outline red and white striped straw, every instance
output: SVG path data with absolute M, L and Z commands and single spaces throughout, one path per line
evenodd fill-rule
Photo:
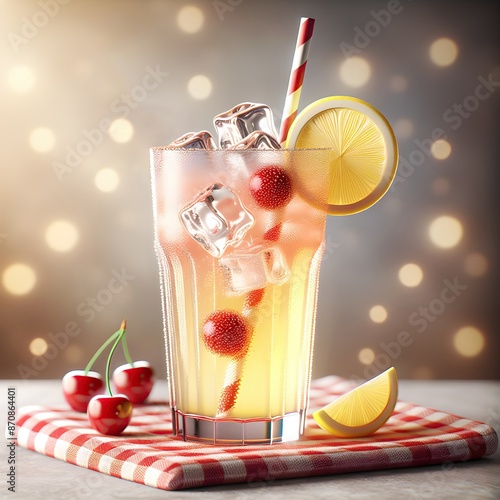
M 282 146 L 286 139 L 290 127 L 297 114 L 309 49 L 310 42 L 313 32 L 315 20 L 311 18 L 301 18 L 297 42 L 292 67 L 281 127 L 279 141 Z M 246 353 L 238 357 L 231 360 L 226 370 L 224 383 L 217 411 L 217 417 L 228 417 L 236 403 L 246 357 Z M 243 314 L 250 323 L 252 329 L 255 321 L 254 315 L 264 296 L 265 288 L 250 291 L 246 298 Z M 279 210 L 271 216 L 270 223 L 263 237 L 264 240 L 277 242 L 280 236 L 283 222 L 283 210 Z
M 279 138 L 279 142 L 283 146 L 288 134 L 291 125 L 297 114 L 302 86 L 305 73 L 311 39 L 313 34 L 315 20 L 311 18 L 301 18 L 297 42 L 292 65 L 287 95 L 285 102 Z
M 244 364 L 246 360 L 247 353 L 246 352 L 235 358 L 231 359 L 226 370 L 223 388 L 219 401 L 216 417 L 228 417 L 236 402 L 243 373 Z M 265 292 L 265 288 L 260 288 L 251 291 L 247 294 L 243 310 L 243 315 L 247 320 L 253 331 L 255 322 L 255 314 L 259 305 L 262 301 Z M 264 241 L 277 241 L 280 235 L 282 223 L 278 222 L 269 230 L 264 235 Z

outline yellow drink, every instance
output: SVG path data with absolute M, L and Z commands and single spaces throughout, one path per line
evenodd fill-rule
M 240 151 L 218 150 L 171 150 L 155 147 L 151 151 L 155 229 L 155 247 L 159 263 L 171 404 L 175 432 L 184 438 L 219 443 L 277 442 L 298 439 L 303 430 L 310 380 L 319 272 L 324 245 L 330 150 L 250 150 Z M 209 210 L 208 237 L 195 233 L 207 209 L 198 196 L 214 185 L 230 197 L 236 194 L 228 214 L 243 213 L 241 225 L 246 225 L 243 237 L 222 248 L 212 248 L 212 255 L 203 241 L 217 238 L 214 233 L 227 234 Z M 245 319 L 249 340 L 241 356 L 212 351 L 204 338 L 206 320 L 215 311 L 228 311 Z M 252 193 L 251 185 L 257 172 L 270 166 L 286 173 L 291 183 L 291 197 L 279 208 L 264 206 Z M 237 389 L 231 393 L 231 403 L 224 414 L 220 414 L 221 396 L 234 366 L 238 374 Z M 256 290 L 260 290 L 257 300 L 251 299 Z M 235 226 L 235 233 L 243 233 Z

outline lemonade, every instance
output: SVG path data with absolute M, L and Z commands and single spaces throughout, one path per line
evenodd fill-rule
M 174 433 L 188 439 L 220 444 L 272 443 L 298 439 L 303 432 L 310 380 L 320 263 L 324 250 L 326 215 L 349 215 L 369 208 L 387 192 L 397 169 L 397 145 L 390 125 L 380 112 L 361 99 L 337 96 L 318 100 L 304 109 L 292 124 L 283 150 L 276 140 L 271 110 L 265 105 L 244 102 L 215 117 L 214 122 L 219 135 L 219 150 L 209 132 L 187 133 L 166 147 L 151 149 L 156 252 L 159 264 Z
M 298 114 L 299 102 L 315 20 L 301 17 L 279 134 L 277 135 L 270 106 L 246 101 L 216 116 L 213 122 L 218 135 L 217 145 L 209 131 L 188 132 L 165 147 L 151 148 L 155 248 L 159 264 L 168 372 L 174 436 L 216 444 L 274 443 L 299 439 L 304 429 L 311 371 L 320 263 L 322 259 L 327 215 L 349 215 L 369 208 L 387 192 L 397 169 L 397 145 L 391 127 L 383 115 L 371 105 L 357 98 L 336 95 L 314 102 Z
M 323 253 L 331 151 L 326 149 L 296 150 L 170 150 L 166 148 L 151 148 L 155 229 L 155 248 L 159 262 L 171 403 L 175 432 L 185 438 L 217 443 L 277 442 L 298 439 L 303 429 L 310 381 L 319 271 Z M 302 195 L 314 191 L 314 203 Z

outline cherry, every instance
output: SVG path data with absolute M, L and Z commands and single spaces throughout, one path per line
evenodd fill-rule
M 129 399 L 124 395 L 121 394 L 114 396 L 111 389 L 110 378 L 110 366 L 113 355 L 119 343 L 122 342 L 124 352 L 127 359 L 132 364 L 125 339 L 126 331 L 126 322 L 124 319 L 121 324 L 120 329 L 111 336 L 96 353 L 89 364 L 93 363 L 107 345 L 112 341 L 114 342 L 107 359 L 105 373 L 106 386 L 110 396 L 104 395 L 96 396 L 91 399 L 88 406 L 87 413 L 90 425 L 95 429 L 104 434 L 113 435 L 118 435 L 125 429 L 130 422 L 133 406 Z
M 142 403 L 146 400 L 152 389 L 154 381 L 154 372 L 149 363 L 145 361 L 140 361 L 119 366 L 114 370 L 112 378 L 115 387 L 118 392 L 128 397 L 132 404 Z
M 205 321 L 203 327 L 203 336 L 206 347 L 212 352 L 224 356 L 233 356 L 235 357 L 244 355 L 249 343 L 251 332 L 249 326 L 243 317 L 239 313 L 229 310 L 217 310 L 209 315 Z
M 68 372 L 62 379 L 62 385 L 64 397 L 73 410 L 86 413 L 88 404 L 93 396 L 104 393 L 104 383 L 100 374 L 94 371 L 90 371 L 94 363 L 106 347 L 120 336 L 122 330 L 120 329 L 111 336 L 98 350 L 89 362 L 84 370 L 76 370 Z
M 94 371 L 74 370 L 67 373 L 62 380 L 62 386 L 64 397 L 73 410 L 80 412 L 86 412 L 89 401 L 95 396 L 104 393 L 104 383 L 100 374 Z
M 87 412 L 90 424 L 94 429 L 103 434 L 110 435 L 120 435 L 130 422 L 132 413 L 133 405 L 126 396 L 122 395 L 99 395 L 93 397 L 89 403 Z
M 110 336 L 95 353 L 84 370 L 78 370 L 67 373 L 63 378 L 62 384 L 64 396 L 72 408 L 78 411 L 87 412 L 90 425 L 103 434 L 118 435 L 126 428 L 130 421 L 134 402 L 141 403 L 148 397 L 153 385 L 153 371 L 148 362 L 141 361 L 134 364 L 129 354 L 126 339 L 126 321 L 123 320 L 119 329 Z M 121 394 L 114 396 L 111 389 L 110 376 L 110 367 L 113 354 L 121 342 L 123 351 L 128 364 L 117 368 L 112 376 L 116 386 Z M 104 385 L 102 378 L 98 373 L 90 371 L 95 361 L 111 343 L 113 343 L 106 362 L 105 383 L 109 396 L 103 395 Z
M 253 197 L 259 206 L 265 209 L 270 210 L 281 208 L 287 205 L 291 199 L 292 195 L 292 183 L 290 178 L 286 171 L 282 168 L 277 166 L 267 166 L 259 169 L 254 173 L 250 179 L 249 184 L 250 192 Z

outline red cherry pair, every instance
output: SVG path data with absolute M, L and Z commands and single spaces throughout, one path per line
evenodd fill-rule
M 126 428 L 130 421 L 132 410 L 132 403 L 141 403 L 145 401 L 152 389 L 154 373 L 150 365 L 145 361 L 133 362 L 129 354 L 126 339 L 126 323 L 124 320 L 119 328 L 97 351 L 88 364 L 85 370 L 74 370 L 65 375 L 62 382 L 65 399 L 74 410 L 88 413 L 89 422 L 93 428 L 104 434 L 118 435 Z M 113 382 L 116 388 L 121 394 L 114 396 L 111 389 L 109 372 L 111 360 L 115 350 L 121 341 L 123 350 L 128 363 L 117 368 L 113 374 Z M 105 380 L 109 396 L 104 394 L 104 382 L 100 374 L 90 370 L 95 361 L 112 341 L 114 343 L 107 358 Z

